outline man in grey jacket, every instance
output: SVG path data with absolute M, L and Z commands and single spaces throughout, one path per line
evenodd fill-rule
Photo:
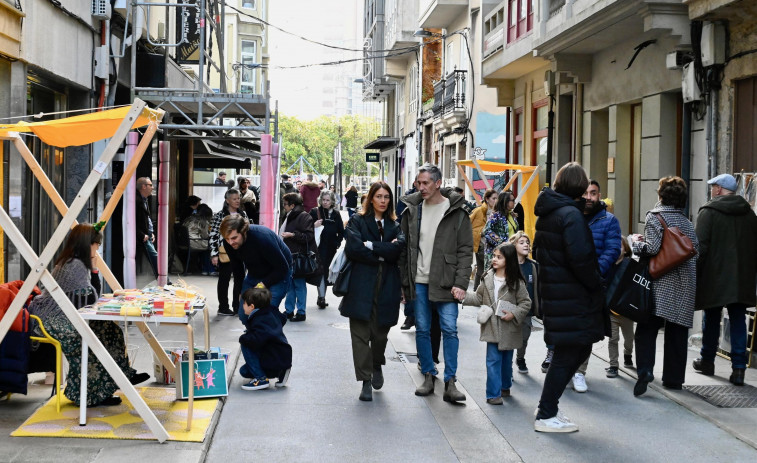
M 416 345 L 424 381 L 414 394 L 424 397 L 433 393 L 437 371 L 432 358 L 430 337 L 431 311 L 436 310 L 439 316 L 443 340 L 445 369 L 444 373 L 445 389 L 443 400 L 450 402 L 464 401 L 466 396 L 456 388 L 457 355 L 459 343 L 457 333 L 458 302 L 464 299 L 469 284 L 473 254 L 472 228 L 467 214 L 463 208 L 465 202 L 463 197 L 450 188 L 441 188 L 441 173 L 438 167 L 430 164 L 425 164 L 419 168 L 417 180 L 418 192 L 405 196 L 401 199 L 407 206 L 401 216 L 401 228 L 407 239 L 407 246 L 399 258 L 404 300 L 415 300 L 416 324 Z
M 729 379 L 734 385 L 743 386 L 747 360 L 746 351 L 747 335 L 745 319 L 746 308 L 754 306 L 757 301 L 755 279 L 757 272 L 757 244 L 753 241 L 757 233 L 757 218 L 746 200 L 733 192 L 738 188 L 735 178 L 729 174 L 721 174 L 708 181 L 711 189 L 711 200 L 700 208 L 696 225 L 696 232 L 700 248 L 697 270 L 697 286 L 696 309 L 704 309 L 701 356 L 693 362 L 694 369 L 705 375 L 714 375 L 714 360 L 718 346 L 722 308 L 727 307 L 730 322 L 732 374 Z

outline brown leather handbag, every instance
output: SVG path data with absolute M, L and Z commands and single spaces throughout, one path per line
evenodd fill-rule
M 697 255 L 697 252 L 691 239 L 687 236 L 677 227 L 668 227 L 661 214 L 655 213 L 663 228 L 663 235 L 661 245 L 658 253 L 649 260 L 649 274 L 653 279 L 657 279 L 669 272 L 689 259 Z

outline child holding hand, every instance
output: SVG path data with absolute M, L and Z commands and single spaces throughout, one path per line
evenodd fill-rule
M 477 319 L 481 326 L 480 340 L 487 343 L 486 358 L 487 377 L 486 388 L 487 403 L 494 405 L 503 405 L 503 397 L 509 397 L 512 384 L 512 365 L 513 349 L 521 347 L 523 338 L 521 325 L 525 320 L 531 307 L 531 300 L 528 295 L 525 282 L 521 273 L 515 247 L 509 243 L 503 243 L 494 250 L 490 270 L 485 274 L 482 282 L 475 292 L 468 290 L 463 305 L 480 306 Z
M 249 289 L 242 294 L 243 309 L 248 318 L 246 322 L 246 332 L 240 336 L 239 340 L 245 363 L 240 369 L 240 375 L 251 380 L 241 386 L 243 390 L 256 390 L 273 387 L 274 378 L 276 387 L 282 387 L 286 385 L 292 364 L 292 349 L 283 331 L 283 325 L 286 321 L 286 316 L 275 307 L 271 306 L 271 292 L 260 282 L 255 288 Z

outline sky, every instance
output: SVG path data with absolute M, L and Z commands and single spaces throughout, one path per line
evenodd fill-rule
M 345 95 L 348 91 L 347 87 L 360 75 L 361 62 L 334 66 L 320 66 L 297 69 L 276 69 L 275 66 L 287 66 L 335 61 L 362 57 L 361 52 L 351 52 L 335 50 L 307 42 L 282 32 L 272 27 L 269 31 L 270 77 L 272 105 L 277 99 L 280 113 L 305 119 L 312 119 L 324 114 L 333 114 L 338 103 L 334 103 L 336 87 L 341 86 Z M 362 39 L 362 0 L 287 0 L 269 2 L 269 23 L 312 40 L 349 48 L 361 48 Z

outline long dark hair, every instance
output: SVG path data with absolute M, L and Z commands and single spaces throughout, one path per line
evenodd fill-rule
M 88 223 L 82 223 L 77 225 L 70 231 L 65 243 L 63 250 L 55 262 L 55 266 L 63 265 L 73 259 L 78 259 L 82 261 L 88 270 L 92 269 L 91 261 L 92 255 L 92 250 L 91 245 L 97 243 L 102 243 L 102 236 L 100 232 L 95 231 L 94 226 Z
M 521 281 L 526 282 L 521 272 L 516 249 L 514 245 L 508 242 L 504 242 L 495 248 L 495 251 L 499 251 L 505 259 L 505 272 L 506 284 L 510 290 L 516 291 Z
M 363 201 L 361 213 L 359 214 L 370 217 L 374 217 L 375 213 L 372 203 L 373 198 L 380 189 L 385 189 L 389 194 L 389 199 L 387 209 L 384 216 L 396 221 L 396 215 L 394 209 L 394 203 L 392 190 L 389 185 L 382 181 L 378 181 L 373 183 L 370 188 Z
M 507 210 L 507 206 L 513 198 L 512 192 L 506 191 L 502 191 L 498 196 L 497 201 L 495 204 L 494 211 L 500 214 L 501 216 L 506 217 L 512 213 Z

